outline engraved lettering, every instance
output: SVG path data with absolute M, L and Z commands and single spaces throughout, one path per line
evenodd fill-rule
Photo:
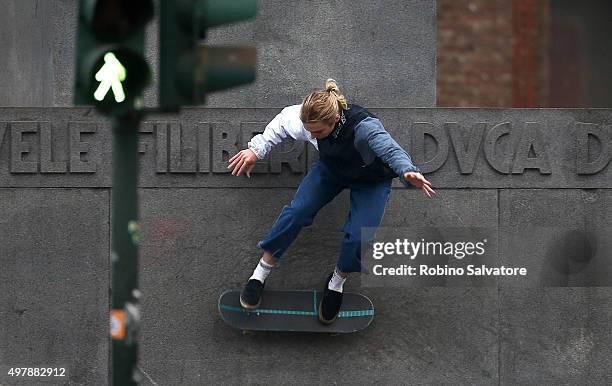
M 483 133 L 486 127 L 486 123 L 477 123 L 468 134 L 468 141 L 465 141 L 458 124 L 453 122 L 445 122 L 445 127 L 451 138 L 451 142 L 453 146 L 461 174 L 469 174 L 473 173 L 475 163 L 480 147 L 482 140 Z
M 31 153 L 32 145 L 31 141 L 24 141 L 23 134 L 28 133 L 37 133 L 37 122 L 18 121 L 18 122 L 11 122 L 11 173 L 38 173 L 38 162 L 34 161 L 26 161 L 27 155 Z
M 0 147 L 5 143 L 4 139 L 7 127 L 8 127 L 8 123 L 4 122 L 3 121 L 0 125 Z
M 468 176 L 459 186 L 512 187 L 606 187 L 603 171 L 608 174 L 612 159 L 612 129 L 609 110 L 594 113 L 562 111 L 558 114 L 553 110 L 505 113 L 486 110 L 469 112 L 443 112 L 446 121 L 437 116 L 438 109 L 425 112 L 405 109 L 391 113 L 394 137 L 410 155 L 425 174 L 443 170 L 443 177 Z M 0 177 L 11 186 L 75 186 L 80 181 L 65 173 L 103 173 L 94 182 L 106 187 L 111 183 L 112 147 L 110 130 L 97 119 L 70 113 L 47 112 L 43 108 L 42 113 L 25 111 L 15 113 L 8 110 L 7 116 L 17 116 L 16 121 L 0 122 Z M 257 122 L 267 111 L 259 111 L 249 119 L 242 110 L 226 121 L 228 111 L 206 110 L 206 122 L 201 122 L 190 112 L 188 117 L 165 118 L 161 121 L 144 121 L 139 129 L 138 148 L 140 163 L 144 168 L 141 182 L 147 186 L 222 186 L 226 175 L 229 179 L 228 158 L 247 147 L 248 141 L 265 127 L 266 121 Z M 258 161 L 252 172 L 273 174 L 257 182 L 285 185 L 288 181 L 295 182 L 294 174 L 307 172 L 320 155 L 309 141 L 296 141 L 288 136 L 270 151 L 266 158 Z M 541 176 L 555 174 L 555 178 L 536 179 L 536 172 L 527 169 L 537 170 Z M 277 179 L 280 174 L 288 174 L 289 180 Z M 533 173 L 529 179 L 518 176 L 525 173 Z M 177 174 L 199 174 L 196 178 Z M 457 182 L 448 180 L 449 187 Z M 39 178 L 35 172 L 49 178 Z M 587 122 L 574 121 L 580 117 Z M 246 117 L 247 121 L 240 121 L 240 117 Z M 232 179 L 232 186 L 239 181 Z
M 53 161 L 54 157 L 52 142 L 52 130 L 50 122 L 40 122 L 39 128 L 40 138 L 40 169 L 41 173 L 67 173 L 67 162 L 63 161 Z
M 169 124 L 170 134 L 170 173 L 196 173 L 196 148 L 192 146 L 187 145 L 191 143 L 193 146 L 193 141 L 185 140 L 185 138 L 190 138 L 193 131 L 186 125 L 181 125 L 180 122 L 172 122 Z
M 168 142 L 167 137 L 168 129 L 167 122 L 158 122 L 155 124 L 156 140 L 156 173 L 168 173 Z
M 551 174 L 551 167 L 549 159 L 547 147 L 542 139 L 542 134 L 539 128 L 540 124 L 536 122 L 527 122 L 523 131 L 522 129 L 520 140 L 516 152 L 512 173 L 515 174 L 522 174 L 525 169 L 539 169 L 540 174 Z M 533 150 L 534 157 L 529 157 Z
M 213 156 L 213 173 L 228 173 L 231 171 L 227 167 L 229 158 L 238 151 L 238 145 L 239 129 L 228 122 L 211 122 L 212 130 Z
M 413 158 L 423 173 L 430 173 L 435 171 L 442 167 L 448 156 L 449 145 L 447 136 L 446 135 L 441 128 L 427 122 L 415 122 L 413 128 Z M 436 149 L 434 155 L 431 159 L 426 160 L 427 155 L 426 148 L 426 138 L 428 137 L 432 138 L 436 144 Z
M 508 174 L 510 173 L 510 168 L 512 160 L 512 156 L 511 149 L 506 148 L 501 152 L 502 157 L 498 157 L 496 151 L 496 146 L 500 138 L 510 134 L 510 122 L 504 122 L 496 125 L 489 129 L 485 137 L 484 148 L 485 158 L 491 167 L 501 173 Z
M 151 137 L 147 134 L 152 134 L 154 130 L 154 123 L 146 121 L 141 123 L 139 131 L 139 135 L 138 150 L 139 154 L 143 154 L 148 153 L 151 149 L 152 144 L 151 143 Z M 146 134 L 148 135 L 141 135 Z
M 197 124 L 198 144 L 198 169 L 200 173 L 209 173 L 210 169 L 211 143 L 211 133 L 210 124 L 206 122 L 202 122 Z
M 270 152 L 270 171 L 273 173 L 281 173 L 283 163 L 289 164 L 290 170 L 294 173 L 302 173 L 304 170 L 304 161 L 299 159 L 304 151 L 304 141 L 294 141 L 284 141 L 278 146 Z
M 88 157 L 91 153 L 89 143 L 81 141 L 81 134 L 91 134 L 95 133 L 97 128 L 95 123 L 91 122 L 69 122 L 70 154 L 70 173 L 95 173 L 97 168 L 97 162 L 93 159 L 88 159 Z
M 598 173 L 606 167 L 612 158 L 612 139 L 608 133 L 604 130 L 604 127 L 611 127 L 596 124 L 577 122 L 576 127 L 577 151 L 576 158 L 577 174 L 585 175 Z M 593 146 L 588 145 L 593 142 L 598 142 L 599 146 L 599 154 L 595 155 L 591 152 Z M 589 141 L 590 138 L 596 141 Z

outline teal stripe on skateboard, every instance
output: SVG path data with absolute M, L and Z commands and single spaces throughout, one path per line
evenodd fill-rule
M 247 311 L 240 307 L 231 306 L 227 305 L 220 305 L 220 307 L 227 310 L 248 313 L 278 314 L 285 315 L 297 315 L 316 316 L 318 312 L 303 311 L 293 310 L 271 309 L 258 309 L 251 311 Z M 374 314 L 374 310 L 370 309 L 368 310 L 340 311 L 338 317 L 350 317 L 371 316 Z
M 374 313 L 372 309 L 368 309 L 370 310 L 365 310 L 345 311 L 340 311 L 339 316 L 342 317 L 351 317 L 368 316 L 372 316 Z

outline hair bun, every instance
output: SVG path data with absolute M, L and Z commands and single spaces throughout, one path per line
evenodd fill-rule
M 329 92 L 334 91 L 339 92 L 339 89 L 335 80 L 331 78 L 328 78 L 325 83 L 325 91 Z

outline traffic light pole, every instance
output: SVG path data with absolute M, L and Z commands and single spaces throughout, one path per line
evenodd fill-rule
M 140 237 L 137 189 L 139 160 L 138 153 L 138 128 L 145 111 L 142 104 L 142 93 L 151 82 L 152 74 L 145 56 L 145 28 L 155 15 L 154 0 L 79 0 L 74 91 L 73 97 L 75 105 L 95 106 L 97 111 L 113 118 L 113 155 L 111 287 L 112 304 L 110 311 L 111 363 L 109 377 L 114 385 L 136 385 L 142 377 L 138 368 L 138 339 L 141 293 L 138 289 L 138 245 Z M 203 103 L 207 93 L 251 82 L 255 79 L 255 47 L 200 47 L 207 29 L 255 17 L 257 0 L 159 0 L 160 49 L 159 84 L 159 111 L 164 112 L 176 112 L 183 106 Z
M 139 162 L 138 157 L 138 135 L 141 113 L 131 112 L 113 119 L 113 150 L 112 227 L 112 298 L 111 321 L 112 355 L 112 385 L 136 385 L 140 379 L 140 374 L 137 369 L 137 358 L 138 350 L 137 337 L 140 321 L 140 304 L 141 293 L 138 289 L 138 245 L 139 241 L 138 198 L 137 191 Z

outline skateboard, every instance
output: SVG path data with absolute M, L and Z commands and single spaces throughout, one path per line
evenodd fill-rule
M 233 327 L 245 331 L 279 331 L 302 332 L 349 333 L 364 329 L 370 324 L 374 316 L 374 308 L 370 299 L 363 295 L 356 293 L 344 293 L 342 306 L 337 318 L 331 325 L 325 325 L 318 320 L 318 306 L 322 296 L 322 291 L 302 291 L 264 290 L 260 306 L 253 310 L 246 310 L 240 304 L 240 290 L 226 290 L 219 298 L 218 308 L 224 322 Z

